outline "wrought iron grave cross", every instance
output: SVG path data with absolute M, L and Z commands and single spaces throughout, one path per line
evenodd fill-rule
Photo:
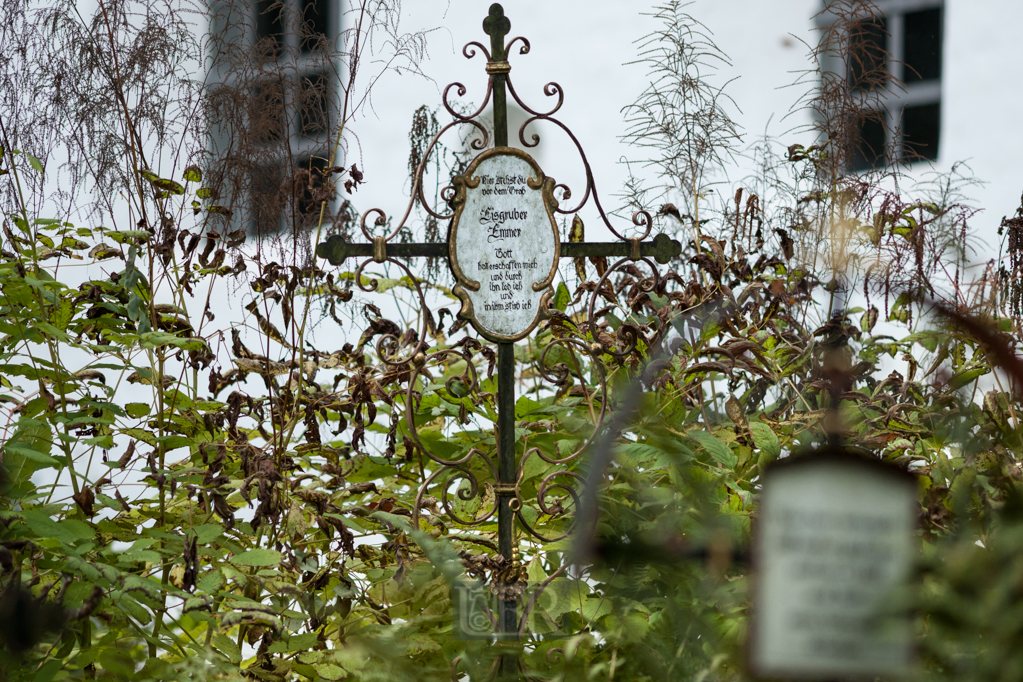
M 519 506 L 515 433 L 515 342 L 527 336 L 543 318 L 554 292 L 552 286 L 560 258 L 620 258 L 602 274 L 598 289 L 620 264 L 641 261 L 665 264 L 682 251 L 679 243 L 660 233 L 648 241 L 652 228 L 651 216 L 643 210 L 633 216 L 633 224 L 643 232 L 639 238 L 626 238 L 611 225 L 598 199 L 592 173 L 579 142 L 565 125 L 553 117 L 563 102 L 563 93 L 556 83 L 546 84 L 545 95 L 558 97 L 558 104 L 548 112 L 534 111 L 521 101 L 510 81 L 509 47 L 521 40 L 520 54 L 529 53 L 529 42 L 520 36 L 505 44 L 511 25 L 500 4 L 492 4 L 482 27 L 490 38 L 490 51 L 475 41 L 465 46 L 462 54 L 471 59 L 478 49 L 487 54 L 488 89 L 484 103 L 473 113 L 464 116 L 448 104 L 447 95 L 454 86 L 462 96 L 466 88 L 455 82 L 444 90 L 444 105 L 454 121 L 441 129 L 431 142 L 417 170 L 411 200 L 403 218 L 388 236 L 373 236 L 367 226 L 367 218 L 374 214 L 376 227 L 386 223 L 384 211 L 374 208 L 362 216 L 361 227 L 367 243 L 348 243 L 336 234 L 317 246 L 317 254 L 337 267 L 349 257 L 371 258 L 375 263 L 422 257 L 446 257 L 457 282 L 453 290 L 463 304 L 459 316 L 469 321 L 480 335 L 497 344 L 497 480 L 498 552 L 508 561 L 515 555 L 514 521 Z M 525 150 L 508 146 L 507 93 L 531 116 L 520 128 L 519 141 L 524 148 L 535 147 L 540 139 L 525 140 L 525 128 L 534 121 L 549 121 L 562 129 L 577 147 L 585 167 L 586 187 L 581 203 L 567 210 L 559 205 L 572 196 L 567 186 L 555 184 Z M 481 152 L 441 195 L 454 209 L 449 213 L 435 212 L 424 199 L 422 178 L 427 161 L 438 139 L 454 125 L 473 125 L 481 135 L 471 146 Z M 604 224 L 620 241 L 600 243 L 560 242 L 555 214 L 575 214 L 591 198 Z M 417 198 L 434 219 L 450 221 L 445 243 L 390 243 L 405 223 Z M 498 618 L 499 633 L 513 636 L 520 631 L 514 600 L 504 600 Z M 487 148 L 487 130 L 477 119 L 493 97 L 494 147 Z M 603 353 L 602 342 L 594 340 L 589 350 L 596 359 Z

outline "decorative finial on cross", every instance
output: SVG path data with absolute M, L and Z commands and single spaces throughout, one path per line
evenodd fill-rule
M 504 61 L 507 57 L 503 39 L 509 34 L 511 27 L 510 20 L 505 16 L 503 8 L 499 3 L 493 3 L 489 10 L 489 15 L 483 20 L 483 30 L 491 39 L 491 46 L 492 60 L 497 61 Z
M 486 66 L 492 95 L 493 147 L 479 153 L 462 175 L 452 178 L 454 211 L 449 215 L 430 214 L 451 221 L 446 243 L 388 243 L 408 220 L 411 204 L 400 224 L 388 237 L 372 237 L 365 221 L 376 214 L 377 226 L 385 220 L 383 210 L 373 209 L 362 216 L 362 232 L 370 242 L 350 243 L 336 234 L 317 246 L 317 254 L 337 267 L 349 257 L 372 258 L 374 262 L 421 257 L 446 257 L 455 277 L 464 315 L 481 335 L 497 343 L 496 469 L 493 484 L 498 531 L 497 550 L 502 558 L 517 557 L 516 523 L 528 525 L 523 514 L 516 443 L 516 340 L 527 337 L 549 309 L 559 258 L 622 259 L 609 267 L 612 272 L 627 262 L 645 260 L 659 278 L 651 259 L 665 265 L 682 252 L 680 243 L 661 233 L 645 241 L 623 238 L 610 224 L 596 199 L 596 188 L 584 154 L 587 175 L 586 196 L 591 197 L 605 223 L 619 238 L 618 242 L 595 242 L 577 241 L 560 242 L 555 216 L 554 182 L 525 151 L 508 146 L 507 90 L 510 70 L 506 40 L 512 26 L 500 3 L 493 3 L 482 27 L 491 40 L 491 51 Z M 514 592 L 503 592 L 498 611 L 498 630 L 502 638 L 517 639 L 520 625 Z M 501 679 L 520 679 L 520 665 L 515 653 L 503 653 L 499 662 Z M 507 562 L 505 586 L 521 582 L 521 560 Z M 632 223 L 648 237 L 652 230 L 650 214 L 637 213 Z M 595 363 L 603 362 L 604 341 L 593 340 L 588 347 Z M 422 369 L 428 353 L 423 341 L 410 360 L 417 369 Z M 420 197 L 425 165 L 425 158 L 417 171 L 413 193 Z M 515 223 L 485 223 L 480 214 L 496 213 Z M 449 462 L 426 453 L 445 469 L 462 471 L 460 461 Z M 449 112 L 481 128 L 482 109 L 469 118 L 457 115 L 444 100 Z M 524 42 L 519 54 L 529 52 L 526 38 L 513 38 Z M 547 113 L 533 117 L 550 120 L 567 129 Z M 595 330 L 594 314 L 590 311 L 588 326 Z M 577 212 L 582 207 L 557 211 L 564 214 Z M 549 95 L 562 93 L 559 88 L 544 90 Z M 417 280 L 413 277 L 421 300 L 425 302 Z M 355 270 L 361 274 L 366 261 Z M 468 58 L 477 52 L 464 51 Z M 604 282 L 608 273 L 600 270 Z M 475 41 L 468 46 L 483 47 Z

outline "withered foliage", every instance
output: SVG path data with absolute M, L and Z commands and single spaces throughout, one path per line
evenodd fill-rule
M 627 113 L 629 131 L 661 185 L 631 197 L 661 231 L 679 236 L 683 253 L 658 269 L 649 259 L 577 259 L 575 292 L 563 281 L 533 338 L 516 346 L 516 481 L 511 492 L 496 479 L 497 351 L 456 320 L 430 265 L 424 280 L 369 260 L 330 269 L 309 248 L 334 233 L 361 241 L 361 219 L 378 228 L 390 219 L 355 209 L 364 166 L 350 123 L 369 102 L 365 69 L 417 69 L 424 37 L 399 32 L 396 4 L 365 1 L 325 32 L 303 2 L 215 3 L 210 7 L 102 0 L 94 17 L 81 17 L 72 4 L 38 6 L 4 0 L 7 16 L 0 110 L 4 223 L 0 271 L 0 333 L 4 463 L 10 473 L 0 523 L 0 665 L 11 678 L 45 672 L 146 679 L 442 678 L 490 670 L 492 643 L 451 640 L 451 583 L 468 575 L 532 612 L 523 658 L 534 670 L 566 664 L 565 679 L 590 679 L 617 666 L 619 679 L 741 678 L 737 656 L 746 613 L 745 569 L 720 547 L 746 544 L 761 472 L 775 460 L 834 440 L 919 476 L 921 526 L 928 543 L 974 527 L 986 541 L 1021 481 L 1019 318 L 1023 211 L 1006 221 L 1010 267 L 970 276 L 964 174 L 939 177 L 911 200 L 895 164 L 853 174 L 857 118 L 890 80 L 881 55 L 856 46 L 877 8 L 851 0 L 832 2 L 808 73 L 811 144 L 766 143 L 753 149 L 757 172 L 726 192 L 724 170 L 741 151 L 727 96 L 710 78 L 728 63 L 677 1 L 657 11 L 665 27 L 640 47 L 653 81 Z M 445 124 L 427 107 L 413 115 L 409 166 L 432 172 L 415 201 L 444 205 L 446 177 L 463 169 L 467 154 L 428 145 Z M 579 483 L 587 474 L 601 486 L 598 525 L 584 528 L 605 551 L 587 576 L 569 575 L 563 540 L 578 529 Z M 497 499 L 514 494 L 518 556 L 497 552 Z M 551 632 L 587 634 L 568 663 Z M 224 282 L 233 285 L 240 320 L 222 320 Z M 447 226 L 428 216 L 414 228 L 436 242 Z M 80 260 L 91 268 L 76 279 L 63 265 Z M 570 239 L 583 240 L 583 218 L 575 215 Z M 210 17 L 212 32 L 200 40 L 192 30 Z M 33 619 L 20 633 L 10 613 Z M 589 470 L 597 445 L 607 457 Z

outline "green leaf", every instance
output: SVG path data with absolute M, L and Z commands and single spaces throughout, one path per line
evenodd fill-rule
M 282 555 L 278 551 L 260 548 L 255 548 L 247 551 L 231 559 L 232 563 L 243 566 L 251 566 L 258 567 L 275 566 L 281 563 Z
M 195 165 L 190 165 L 183 171 L 183 179 L 188 182 L 201 182 L 202 178 L 202 173 L 199 167 Z
M 140 342 L 140 346 L 144 348 L 154 348 L 162 346 L 170 345 L 189 350 L 198 350 L 202 348 L 205 343 L 200 339 L 183 337 L 174 333 L 157 331 L 143 332 L 139 336 Z
M 539 584 L 546 580 L 548 577 L 542 566 L 539 555 L 535 555 L 527 567 L 527 577 L 530 582 Z
M 213 570 L 203 575 L 197 582 L 197 588 L 202 592 L 209 594 L 216 594 L 225 583 L 225 579 L 220 570 Z
M 151 184 L 157 191 L 157 197 L 163 197 L 173 195 L 183 195 L 185 191 L 183 186 L 173 180 L 162 178 L 150 179 Z
M 156 436 L 150 431 L 143 428 L 133 428 L 131 429 L 123 429 L 122 433 L 126 436 L 136 439 L 148 445 L 155 446 L 156 444 Z
M 377 277 L 376 280 L 376 293 L 385 293 L 391 289 L 402 285 L 402 279 L 395 278 Z M 371 278 L 368 277 L 363 280 L 368 284 Z
M 648 467 L 652 465 L 660 459 L 663 452 L 661 448 L 645 443 L 627 443 L 621 445 L 615 449 L 615 457 L 623 466 L 632 467 Z
M 15 453 L 27 460 L 46 466 L 60 467 L 62 463 L 49 455 L 52 447 L 52 433 L 49 426 L 45 421 L 34 419 L 22 418 L 19 422 L 17 430 L 8 442 L 2 446 L 3 451 Z M 36 406 L 41 408 L 41 404 Z
M 150 414 L 152 406 L 147 403 L 127 403 L 124 408 L 128 415 L 133 418 L 138 419 L 142 418 Z
M 166 453 L 176 449 L 190 446 L 194 442 L 189 438 L 184 436 L 170 435 L 155 438 L 156 442 L 163 445 Z
M 21 444 L 9 444 L 4 445 L 4 450 L 16 453 L 30 461 L 50 467 L 59 467 L 62 463 L 58 460 L 50 456 L 32 448 Z
M 44 664 L 34 673 L 33 678 L 36 682 L 50 682 L 61 669 L 64 665 L 64 661 L 59 659 L 51 659 Z
M 560 311 L 565 311 L 566 308 L 571 299 L 570 292 L 563 282 L 559 283 L 555 294 L 553 303 L 555 308 Z
M 272 644 L 269 649 L 269 653 L 282 653 L 302 651 L 306 651 L 314 648 L 318 643 L 318 637 L 316 633 L 308 633 L 300 635 L 293 635 L 286 641 L 279 641 Z
M 962 371 L 952 376 L 948 383 L 948 390 L 953 391 L 957 390 L 971 383 L 981 376 L 990 372 L 990 367 L 980 367 Z
M 137 239 L 149 240 L 147 239 L 152 235 L 146 230 L 127 230 L 123 231 L 111 231 L 106 234 L 114 241 L 122 244 L 130 240 Z
M 241 660 L 241 652 L 237 644 L 229 637 L 225 634 L 221 633 L 216 635 L 212 638 L 212 645 L 225 654 L 232 663 L 238 664 Z
M 334 663 L 318 663 L 313 666 L 317 674 L 325 680 L 332 681 L 344 679 L 347 675 L 344 669 Z
M 65 519 L 60 523 L 80 540 L 89 540 L 95 538 L 96 533 L 92 526 L 78 519 Z
M 99 261 L 116 257 L 121 259 L 122 255 L 118 250 L 106 244 L 102 243 L 93 247 L 89 252 L 89 257 Z
M 860 320 L 860 324 L 861 330 L 868 334 L 872 331 L 877 321 L 879 313 L 878 309 L 874 306 L 871 306 L 870 309 L 863 313 Z
M 32 168 L 36 171 L 40 173 L 44 172 L 43 166 L 39 160 L 34 156 L 28 153 L 24 153 L 28 160 Z
M 212 189 L 203 187 L 205 188 L 199 188 L 195 193 L 198 198 L 203 199 L 208 199 L 212 197 Z
M 43 511 L 39 509 L 30 509 L 21 512 L 22 518 L 31 531 L 40 539 L 53 538 L 65 544 L 73 544 L 77 541 L 93 538 L 95 534 L 92 528 L 87 524 L 77 519 L 65 519 L 58 523 Z
M 749 428 L 752 434 L 754 442 L 758 448 L 772 460 L 777 459 L 781 453 L 781 448 L 779 439 L 771 427 L 759 421 L 750 421 Z
M 223 534 L 224 530 L 223 526 L 219 524 L 204 524 L 191 529 L 196 535 L 198 544 L 205 546 L 218 537 Z
M 339 514 L 331 513 L 326 513 L 322 515 L 326 518 L 334 518 L 342 522 L 346 526 L 359 533 L 368 533 L 367 528 L 355 521 L 354 519 L 343 516 Z
M 702 329 L 699 337 L 701 341 L 706 341 L 718 335 L 723 329 L 717 319 L 711 319 L 707 321 Z
M 710 433 L 702 430 L 690 431 L 688 435 L 698 442 L 708 453 L 715 461 L 725 467 L 732 468 L 736 466 L 737 462 L 737 457 L 725 443 Z

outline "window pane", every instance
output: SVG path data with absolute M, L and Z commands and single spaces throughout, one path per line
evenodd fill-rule
M 256 31 L 255 40 L 257 49 L 267 55 L 275 58 L 280 56 L 283 48 L 284 19 L 283 12 L 283 5 L 280 0 L 256 0 L 255 4 L 256 20 Z
M 279 82 L 267 81 L 254 88 L 249 103 L 249 136 L 256 141 L 263 144 L 268 144 L 280 141 L 284 136 L 284 113 L 285 109 L 283 88 Z
M 934 160 L 938 158 L 940 131 L 940 103 L 904 107 L 902 117 L 902 158 L 909 161 L 920 160 Z
M 942 9 L 936 8 L 906 14 L 904 18 L 904 82 L 909 83 L 937 79 L 941 76 L 942 30 Z
M 329 0 L 302 0 L 302 12 L 301 47 L 303 52 L 309 52 L 319 47 L 329 34 L 330 26 L 330 8 L 332 4 Z
M 250 216 L 249 232 L 258 235 L 271 235 L 280 232 L 281 212 L 281 168 L 275 164 L 256 168 L 252 173 L 250 188 L 252 209 Z
M 872 89 L 884 85 L 888 78 L 887 65 L 888 34 L 885 17 L 876 17 L 853 24 L 850 29 L 849 84 L 853 89 Z
M 873 111 L 863 113 L 856 117 L 853 142 L 854 150 L 851 161 L 852 170 L 859 171 L 875 168 L 883 163 L 886 153 L 886 132 L 883 112 Z
M 299 107 L 300 131 L 303 135 L 316 138 L 324 135 L 328 129 L 328 116 L 330 99 L 327 90 L 328 81 L 324 74 L 314 74 L 301 77 L 301 82 Z
M 328 186 L 325 178 L 320 171 L 326 169 L 326 159 L 318 156 L 303 158 L 297 163 L 296 184 L 296 202 L 297 224 L 304 225 L 318 222 L 322 201 L 327 199 Z

